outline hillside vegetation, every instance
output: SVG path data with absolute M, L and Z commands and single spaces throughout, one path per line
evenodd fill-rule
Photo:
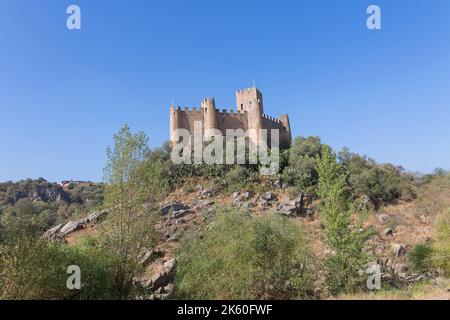
M 281 150 L 280 172 L 277 176 L 263 177 L 259 175 L 259 165 L 173 165 L 170 159 L 170 148 L 168 144 L 153 150 L 148 149 L 148 139 L 143 132 L 133 133 L 127 125 L 114 136 L 114 145 L 108 149 L 104 183 L 66 189 L 42 179 L 0 184 L 0 298 L 11 299 L 314 299 L 415 299 L 449 298 L 450 256 L 450 175 L 440 168 L 430 175 L 413 174 L 391 164 L 380 164 L 369 158 L 351 152 L 346 148 L 339 152 L 334 151 L 317 137 L 297 137 L 289 149 Z M 66 268 L 70 265 L 79 265 L 83 275 L 81 289 L 73 291 L 66 288 Z M 367 287 L 368 267 L 379 266 L 381 273 L 381 288 L 372 291 Z

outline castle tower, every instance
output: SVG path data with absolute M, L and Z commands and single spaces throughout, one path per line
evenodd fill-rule
M 237 108 L 238 112 L 247 112 L 248 121 L 249 137 L 250 141 L 254 143 L 259 143 L 259 130 L 263 128 L 262 120 L 262 116 L 264 112 L 263 105 L 263 100 L 262 93 L 255 87 L 237 91 L 236 96 Z
M 287 114 L 282 114 L 284 115 L 280 115 L 279 119 L 282 124 L 285 128 L 288 133 L 291 134 L 290 124 L 289 117 Z
M 287 131 L 283 134 L 286 136 L 281 137 L 283 142 L 284 142 L 284 146 L 288 147 L 291 145 L 292 139 L 292 135 L 290 125 L 289 116 L 286 114 L 284 114 L 280 116 L 279 119 L 281 123 L 286 130 Z
M 245 111 L 249 112 L 253 109 L 259 109 L 261 116 L 264 112 L 263 105 L 263 98 L 262 93 L 255 87 L 250 88 L 237 91 L 236 93 L 237 111 Z
M 172 104 L 170 110 L 170 143 L 173 145 L 177 143 L 178 143 L 177 134 L 176 136 L 175 132 L 180 126 L 179 112 L 180 110 L 179 108 L 175 108 Z
M 204 126 L 205 138 L 208 139 L 207 130 L 214 129 L 218 129 L 217 122 L 216 110 L 215 106 L 215 102 L 214 98 L 207 98 L 201 101 L 201 109 L 203 112 Z

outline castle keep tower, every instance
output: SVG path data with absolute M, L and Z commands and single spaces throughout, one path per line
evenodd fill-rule
M 252 141 L 259 141 L 259 130 L 263 128 L 262 117 L 264 113 L 262 95 L 260 91 L 255 87 L 247 89 L 236 91 L 236 97 L 237 107 L 238 111 L 242 111 L 247 113 L 248 122 L 247 129 L 250 129 L 250 133 L 249 138 Z
M 214 98 L 207 98 L 202 100 L 200 109 L 193 108 L 191 109 L 185 107 L 183 111 L 180 107 L 170 106 L 170 140 L 173 145 L 178 142 L 177 136 L 175 132 L 176 129 L 187 129 L 193 137 L 194 129 L 194 123 L 198 121 L 202 123 L 204 139 L 208 138 L 207 134 L 209 129 L 218 129 L 224 136 L 227 129 L 242 129 L 246 131 L 251 129 L 249 139 L 257 143 L 259 139 L 259 129 L 267 129 L 270 137 L 270 129 L 278 129 L 280 137 L 280 147 L 290 146 L 292 140 L 289 119 L 288 115 L 284 114 L 277 119 L 264 114 L 263 95 L 256 87 L 246 89 L 240 90 L 236 92 L 236 111 L 220 110 L 216 109 Z

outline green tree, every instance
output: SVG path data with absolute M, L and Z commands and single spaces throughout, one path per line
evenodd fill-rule
M 351 202 L 347 180 L 347 176 L 343 173 L 343 169 L 341 165 L 337 163 L 335 155 L 328 146 L 324 146 L 322 150 L 322 156 L 318 161 L 319 182 L 318 189 L 318 194 L 321 200 L 320 209 L 321 218 L 325 229 L 326 240 L 331 252 L 326 262 L 327 274 L 327 282 L 330 293 L 335 294 L 343 292 L 350 292 L 358 288 L 361 284 L 363 280 L 359 274 L 359 271 L 364 269 L 365 264 L 368 262 L 367 247 L 367 242 L 371 233 L 363 228 L 363 224 L 365 216 L 361 211 L 356 219 L 353 219 L 353 214 L 357 211 L 355 205 Z
M 288 166 L 285 167 L 282 174 L 282 180 L 286 183 L 298 189 L 298 191 L 302 191 L 314 195 L 316 194 L 316 189 L 318 180 L 317 161 L 321 154 L 322 143 L 319 137 L 298 137 L 295 138 L 289 151 L 289 155 Z
M 154 162 L 146 160 L 149 153 L 147 136 L 142 132 L 133 134 L 126 124 L 114 137 L 114 147 L 107 150 L 107 165 L 105 169 L 105 178 L 106 182 L 104 206 L 110 213 L 103 235 L 103 245 L 119 256 L 116 272 L 116 282 L 121 298 L 128 298 L 133 291 L 133 279 L 139 271 L 139 255 L 142 249 L 152 247 L 155 242 L 154 224 L 157 216 L 156 201 L 164 192 L 167 186 L 167 181 L 160 161 Z

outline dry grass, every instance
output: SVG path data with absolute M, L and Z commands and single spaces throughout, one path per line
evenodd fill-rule
M 375 292 L 354 294 L 341 295 L 335 298 L 338 300 L 450 300 L 450 294 L 447 290 L 428 283 L 419 283 L 407 289 L 401 290 L 380 290 Z

